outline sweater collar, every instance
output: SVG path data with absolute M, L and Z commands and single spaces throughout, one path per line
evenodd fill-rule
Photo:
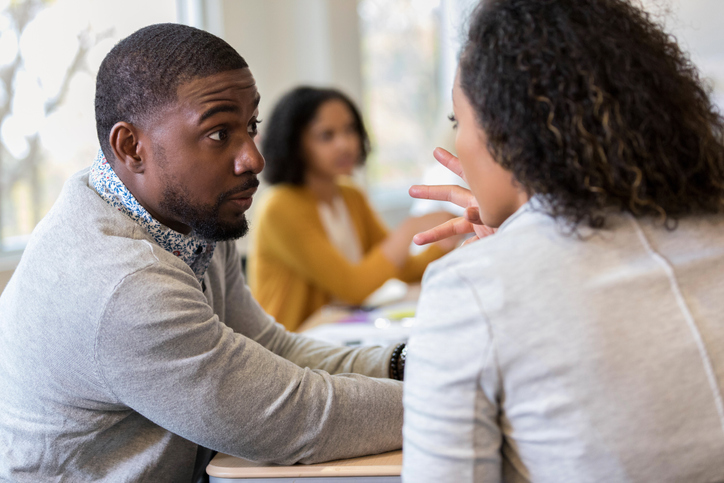
M 128 216 L 147 231 L 150 235 L 162 248 L 183 260 L 192 270 L 201 284 L 215 248 L 215 242 L 203 239 L 192 232 L 186 236 L 162 224 L 151 216 L 145 208 L 139 203 L 110 166 L 100 149 L 90 171 L 90 182 L 93 187 L 106 202 Z

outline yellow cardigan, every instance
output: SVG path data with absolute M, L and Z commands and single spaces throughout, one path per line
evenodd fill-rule
M 443 250 L 434 246 L 415 256 L 410 256 L 403 268 L 399 269 L 384 256 L 379 245 L 387 236 L 387 231 L 360 191 L 352 186 L 340 184 L 341 195 L 348 209 L 362 246 L 363 259 L 355 264 L 346 259 L 330 242 L 318 214 L 317 199 L 308 188 L 289 185 L 276 185 L 262 193 L 258 210 L 254 213 L 252 241 L 248 264 L 249 284 L 254 296 L 264 309 L 290 330 L 294 330 L 315 311 L 335 298 L 351 305 L 359 305 L 388 279 L 395 278 L 408 282 L 419 281 L 428 263 L 444 254 Z

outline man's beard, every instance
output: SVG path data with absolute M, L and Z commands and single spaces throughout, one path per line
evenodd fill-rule
M 248 222 L 244 214 L 233 223 L 225 223 L 220 220 L 220 206 L 230 196 L 257 186 L 259 182 L 255 176 L 244 183 L 244 185 L 228 192 L 222 193 L 213 205 L 199 205 L 194 203 L 176 186 L 171 181 L 167 179 L 160 205 L 165 212 L 172 213 L 185 224 L 191 227 L 197 236 L 210 241 L 220 241 L 236 239 L 245 236 L 249 230 Z

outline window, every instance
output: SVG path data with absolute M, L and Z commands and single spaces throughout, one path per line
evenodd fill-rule
M 363 0 L 359 6 L 362 33 L 363 71 L 365 94 L 365 111 L 376 149 L 370 164 L 370 175 L 376 183 L 383 184 L 410 177 L 418 172 L 420 164 L 420 141 L 431 135 L 440 102 L 438 94 L 438 72 L 439 52 L 437 46 L 439 15 L 439 2 L 431 1 L 396 0 Z
M 439 52 L 437 43 L 439 28 L 439 0 L 361 0 L 358 5 L 360 21 L 364 102 L 363 109 L 373 148 L 367 163 L 367 179 L 373 204 L 384 214 L 399 205 L 404 213 L 407 203 L 407 187 L 421 175 L 424 160 L 430 156 L 421 140 L 431 138 L 440 106 L 438 91 L 438 74 Z M 391 224 L 395 221 L 386 216 Z
M 451 112 L 451 91 L 460 43 L 464 32 L 464 21 L 478 0 L 362 0 L 357 4 L 360 22 L 364 100 L 363 110 L 373 146 L 367 166 L 367 179 L 371 200 L 389 224 L 393 226 L 407 215 L 413 200 L 407 194 L 408 186 L 423 179 L 424 172 L 435 164 L 431 154 L 436 145 L 452 149 L 453 133 L 448 117 Z
M 98 149 L 94 115 L 95 75 L 102 59 L 117 41 L 141 27 L 152 23 L 177 21 L 177 0 L 125 0 L 121 9 L 117 2 L 108 0 L 58 0 L 53 2 L 38 0 L 0 1 L 0 256 L 16 253 L 23 249 L 32 230 L 53 204 L 65 180 L 73 173 L 90 165 Z

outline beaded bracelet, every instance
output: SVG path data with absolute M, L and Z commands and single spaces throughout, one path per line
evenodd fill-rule
M 395 346 L 390 359 L 389 378 L 397 380 L 404 381 L 404 371 L 406 355 L 406 343 L 400 343 Z

